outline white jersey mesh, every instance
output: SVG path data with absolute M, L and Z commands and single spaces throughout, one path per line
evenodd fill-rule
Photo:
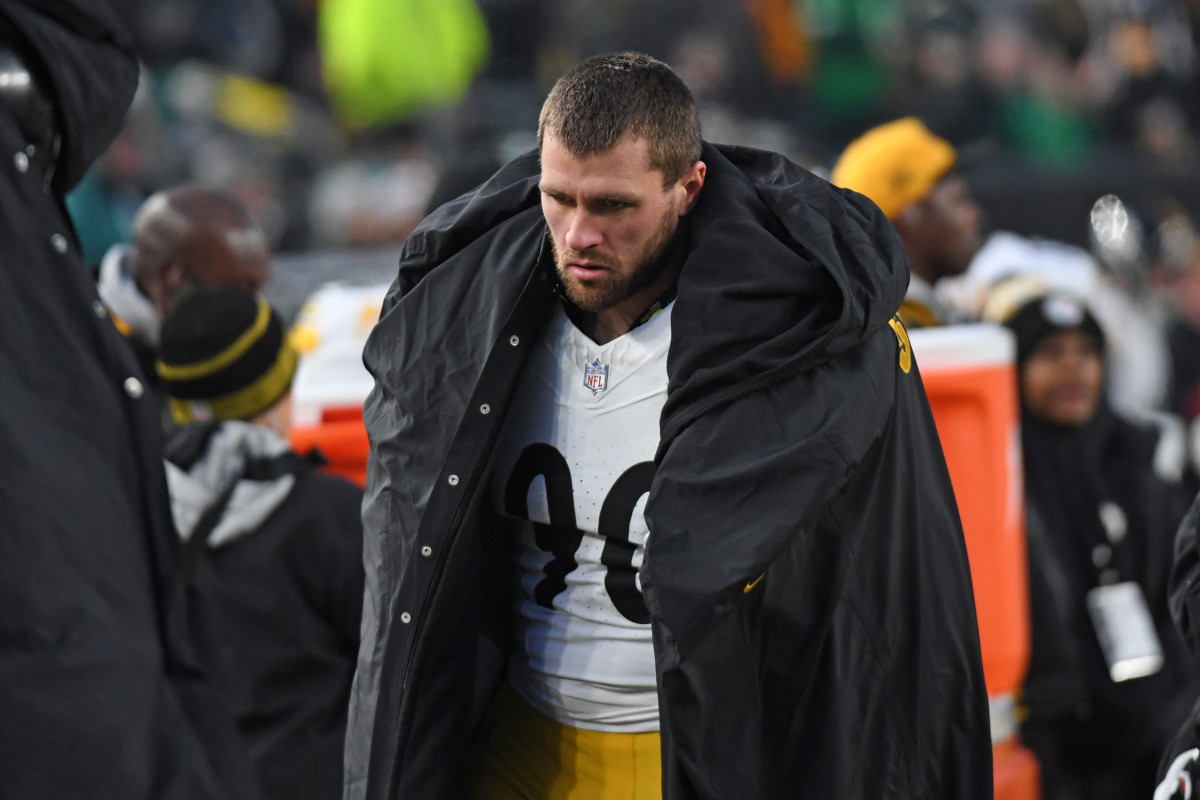
M 530 359 L 499 442 L 493 489 L 497 509 L 518 521 L 516 643 L 509 679 L 518 693 L 539 711 L 567 725 L 601 731 L 641 732 L 658 730 L 658 709 L 651 634 L 636 572 L 642 563 L 647 530 L 643 515 L 659 434 L 659 419 L 666 395 L 671 305 L 643 325 L 603 346 L 592 342 L 558 310 Z

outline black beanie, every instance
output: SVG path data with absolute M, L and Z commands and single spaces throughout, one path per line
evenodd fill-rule
M 1079 330 L 1093 338 L 1102 356 L 1105 349 L 1104 333 L 1099 323 L 1081 299 L 1068 293 L 1054 292 L 1035 297 L 1019 307 L 1004 323 L 1016 335 L 1017 365 L 1023 365 L 1037 345 L 1047 337 L 1060 331 Z
M 242 288 L 227 286 L 199 286 L 181 293 L 170 305 L 162 326 L 157 371 L 167 385 L 172 415 L 179 424 L 212 419 L 251 419 L 275 406 L 290 388 L 297 364 L 297 353 L 290 344 L 281 318 L 262 297 Z

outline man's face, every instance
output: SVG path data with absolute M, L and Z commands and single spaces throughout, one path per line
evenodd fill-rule
M 664 189 L 662 173 L 650 167 L 647 142 L 628 136 L 607 152 L 582 157 L 571 154 L 551 133 L 545 136 L 541 153 L 541 206 L 551 234 L 557 271 L 571 301 L 585 311 L 631 310 L 636 314 L 668 288 L 670 278 L 664 279 L 659 258 L 678 227 L 680 217 L 689 211 L 703 183 L 704 164 L 697 161 L 681 179 Z
M 1079 330 L 1063 330 L 1047 336 L 1035 346 L 1021 369 L 1021 391 L 1026 406 L 1037 417 L 1053 424 L 1075 427 L 1089 422 L 1096 409 L 1102 392 L 1103 368 L 1101 353 L 1093 337 Z
M 967 183 L 962 177 L 953 175 L 938 183 L 926 198 L 918 203 L 910 231 L 904 232 L 910 255 L 927 265 L 929 273 L 927 279 L 934 283 L 942 278 L 963 274 L 982 245 L 982 212 L 971 196 Z

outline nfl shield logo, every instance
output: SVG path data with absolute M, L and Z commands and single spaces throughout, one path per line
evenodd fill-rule
M 608 368 L 608 364 L 602 364 L 597 360 L 592 363 L 585 365 L 585 372 L 584 385 L 595 394 L 599 393 L 606 388 Z

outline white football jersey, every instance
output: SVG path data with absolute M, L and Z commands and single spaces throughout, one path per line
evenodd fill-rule
M 518 693 L 539 711 L 567 725 L 601 731 L 642 732 L 658 730 L 658 706 L 651 632 L 638 576 L 648 530 L 642 514 L 654 472 L 653 458 L 659 441 L 659 419 L 666 396 L 671 304 L 648 322 L 602 346 L 587 338 L 558 308 L 529 360 L 499 442 L 492 491 L 499 512 L 519 521 L 517 608 L 515 614 L 517 641 L 509 679 Z

